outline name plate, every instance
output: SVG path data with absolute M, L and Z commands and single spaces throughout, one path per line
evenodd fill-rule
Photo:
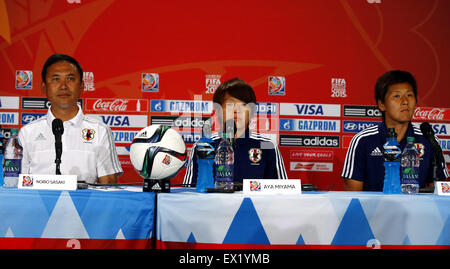
M 49 190 L 77 190 L 77 175 L 52 175 L 20 174 L 18 181 L 18 189 L 28 189 Z
M 450 182 L 448 181 L 436 181 L 435 184 L 435 191 L 434 193 L 438 195 L 443 195 L 450 196 Z
M 243 190 L 244 194 L 251 195 L 279 194 L 301 194 L 301 180 L 299 179 L 279 180 L 281 179 L 243 179 Z

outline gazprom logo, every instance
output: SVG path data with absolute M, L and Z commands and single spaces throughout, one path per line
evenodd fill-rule
M 151 100 L 151 112 L 166 112 L 165 104 L 164 100 Z
M 0 124 L 11 125 L 18 125 L 18 113 L 16 112 L 0 112 Z
M 280 131 L 288 131 L 311 132 L 340 132 L 340 120 L 324 120 L 302 119 L 280 119 Z
M 209 114 L 212 113 L 213 106 L 212 101 L 201 101 L 193 100 L 195 101 L 187 100 L 151 100 L 151 112 L 162 112 L 185 113 L 205 113 Z

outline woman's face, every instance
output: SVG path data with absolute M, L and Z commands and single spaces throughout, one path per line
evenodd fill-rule
M 224 100 L 222 104 L 222 108 L 223 122 L 224 123 L 228 120 L 233 119 L 236 124 L 236 130 L 244 130 L 247 128 L 250 118 L 250 113 L 251 109 L 249 105 L 242 101 L 226 93 L 224 97 Z

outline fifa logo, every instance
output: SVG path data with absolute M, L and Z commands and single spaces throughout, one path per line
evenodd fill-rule
M 221 77 L 220 75 L 206 75 L 205 85 L 206 89 L 206 94 L 214 94 L 215 91 L 220 84 L 222 82 L 220 81 Z
M 95 91 L 94 82 L 94 76 L 93 72 L 83 72 L 84 92 L 85 91 Z
M 332 94 L 331 97 L 347 97 L 346 90 L 346 82 L 344 78 L 332 78 L 331 81 L 331 90 Z

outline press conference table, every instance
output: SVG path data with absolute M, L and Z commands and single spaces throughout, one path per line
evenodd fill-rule
M 158 248 L 336 248 L 450 248 L 450 197 L 439 196 L 432 194 L 404 195 L 384 195 L 380 193 L 345 192 L 305 192 L 301 195 L 281 195 L 247 196 L 242 193 L 227 194 L 213 193 L 202 194 L 186 189 L 181 189 L 157 195 L 157 211 L 156 244 Z
M 171 193 L 151 193 L 120 190 L 106 191 L 89 189 L 73 191 L 20 190 L 0 187 L 0 248 L 94 248 L 98 249 L 111 248 L 307 248 L 387 248 L 391 247 L 450 248 L 450 198 L 431 194 L 407 195 L 384 195 L 380 193 L 340 192 L 305 192 L 301 195 L 281 195 L 247 196 L 240 192 L 230 194 L 208 193 L 196 193 L 194 189 L 172 188 Z
M 85 189 L 74 191 L 25 190 L 13 188 L 0 188 L 0 248 L 43 248 L 47 249 L 60 248 L 94 248 L 98 249 L 111 248 L 147 248 L 151 247 L 154 234 L 155 193 L 137 192 L 120 190 L 108 191 Z

